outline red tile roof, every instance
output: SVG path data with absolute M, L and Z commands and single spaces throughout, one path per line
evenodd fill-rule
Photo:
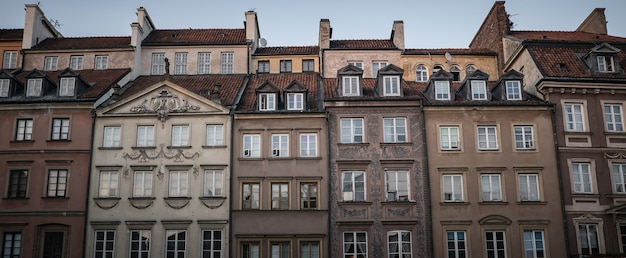
M 319 46 L 278 46 L 276 47 L 265 47 L 257 48 L 254 55 L 258 56 L 281 55 L 317 55 L 319 52 Z
M 40 50 L 81 49 L 96 49 L 131 48 L 130 42 L 131 38 L 124 36 L 118 37 L 91 37 L 69 38 L 49 38 L 44 40 L 37 45 L 32 48 L 34 49 Z
M 325 100 L 370 100 L 374 99 L 385 100 L 393 99 L 416 98 L 422 98 L 421 90 L 416 83 L 408 82 L 403 79 L 401 81 L 404 96 L 394 97 L 380 97 L 376 95 L 374 88 L 376 84 L 376 78 L 361 78 L 360 85 L 362 89 L 362 96 L 357 96 L 343 97 L 336 94 L 337 80 L 337 78 L 326 78 L 323 79 L 325 94 Z
M 308 93 L 309 109 L 316 112 L 317 108 L 319 73 L 285 73 L 283 74 L 260 74 L 251 76 L 250 81 L 247 86 L 240 101 L 238 111 L 255 111 L 256 95 L 256 88 L 268 81 L 275 85 L 281 91 L 288 86 L 295 80 L 296 81 L 308 89 Z
M 591 47 L 587 48 L 577 46 L 571 47 L 547 46 L 529 46 L 528 50 L 531 55 L 539 67 L 545 77 L 583 78 L 623 79 L 626 79 L 626 75 L 624 72 L 618 73 L 591 73 L 579 56 L 589 53 Z M 626 53 L 622 51 L 617 54 L 622 70 L 626 68 Z
M 171 45 L 246 45 L 246 38 L 245 29 L 173 29 L 171 30 L 155 30 L 150 33 L 142 43 L 142 45 L 152 45 L 156 46 Z
M 571 41 L 588 42 L 624 42 L 626 38 L 619 37 L 585 32 L 575 31 L 511 31 L 508 35 L 518 38 L 523 39 L 533 40 L 550 41 L 566 41 L 573 42 Z
M 393 50 L 398 49 L 393 43 L 393 41 L 389 40 L 384 40 L 369 39 L 365 40 L 330 40 L 330 49 L 370 49 L 368 50 L 377 49 L 375 50 L 382 49 L 386 50 L 388 49 Z
M 489 55 L 496 56 L 497 54 L 496 52 L 485 48 L 479 48 L 475 49 L 471 48 L 441 48 L 439 49 L 405 49 L 403 54 L 408 55 L 426 55 L 430 54 L 437 55 L 442 55 L 446 53 L 450 53 L 452 55 Z
M 21 41 L 23 38 L 23 29 L 0 29 L 0 41 Z

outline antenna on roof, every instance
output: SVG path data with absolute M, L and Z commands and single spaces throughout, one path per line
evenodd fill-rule
M 264 47 L 267 45 L 267 42 L 265 38 L 260 38 L 260 44 L 263 48 Z

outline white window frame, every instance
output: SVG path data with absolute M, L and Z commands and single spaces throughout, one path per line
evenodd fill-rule
M 201 243 L 202 249 L 201 251 L 203 255 L 200 257 L 205 258 L 211 258 L 222 257 L 222 246 L 224 235 L 222 230 L 202 230 L 202 236 Z
M 221 60 L 221 74 L 233 74 L 234 72 L 234 53 L 232 52 L 222 52 L 220 62 Z
M 401 82 L 399 76 L 383 76 L 383 95 L 386 96 L 401 96 L 401 85 L 400 87 Z
M 343 233 L 343 258 L 364 257 L 368 257 L 368 246 L 367 232 L 353 231 L 347 231 Z M 351 235 L 352 241 L 346 238 Z M 359 241 L 360 238 L 361 240 L 364 236 L 364 241 Z M 364 250 L 360 250 L 360 247 L 364 247 Z M 354 250 L 350 253 L 349 250 Z
M 83 68 L 84 56 L 80 55 L 74 55 L 70 56 L 70 66 L 69 64 L 70 69 L 75 70 L 82 70 Z
M 626 194 L 626 163 L 611 163 L 611 171 L 613 182 L 613 189 L 615 194 Z
M 58 62 L 58 57 L 56 56 L 46 56 L 44 59 L 44 71 L 55 71 L 57 70 Z
M 364 126 L 364 118 L 340 118 L 340 137 L 341 143 L 365 143 Z
M 268 60 L 259 60 L 257 63 L 257 73 L 269 73 L 270 71 L 270 61 Z
M 376 78 L 379 70 L 387 66 L 387 61 L 372 61 L 372 77 L 375 78 Z
M 168 196 L 171 197 L 189 197 L 189 172 L 185 170 L 170 170 L 169 173 Z
M 16 120 L 16 135 L 15 140 L 18 141 L 32 141 L 34 132 L 33 133 L 34 124 L 34 120 L 31 118 L 25 118 L 23 119 L 21 118 Z
M 383 118 L 383 138 L 384 136 L 383 142 L 388 143 L 399 143 L 408 142 L 407 129 L 407 119 L 403 117 L 399 118 Z
M 154 136 L 154 129 L 155 129 L 154 125 L 138 125 L 137 128 L 137 133 L 136 146 L 139 147 L 154 147 L 155 145 Z
M 94 70 L 103 70 L 108 69 L 108 56 L 106 55 L 96 55 L 94 58 Z
M 69 175 L 69 171 L 66 169 L 49 169 L 48 172 L 46 195 L 46 197 L 65 197 L 67 193 L 68 181 Z
M 272 143 L 271 156 L 274 157 L 289 157 L 289 134 L 272 134 L 271 137 Z
M 604 115 L 605 123 L 605 129 L 609 132 L 624 132 L 624 126 L 623 111 L 622 104 L 618 103 L 605 103 L 603 106 Z
M 35 78 L 37 79 L 28 79 L 27 85 L 26 96 L 29 97 L 39 97 L 42 95 L 43 89 L 43 79 L 39 78 Z
M 535 145 L 534 134 L 534 130 L 533 126 L 529 125 L 514 125 L 514 132 L 515 148 L 518 150 L 532 150 L 536 149 Z
M 300 157 L 317 157 L 318 155 L 317 138 L 317 134 L 315 133 L 301 133 L 299 139 L 300 137 Z
M 601 232 L 599 223 L 588 223 L 577 223 L 577 235 L 578 249 L 581 255 L 588 255 L 602 253 L 603 251 L 601 245 L 601 238 L 600 234 Z M 594 243 L 597 250 L 591 250 Z M 589 233 L 590 230 L 595 230 L 595 233 Z M 586 246 L 588 250 L 586 251 Z
M 287 93 L 287 110 L 303 110 L 304 102 L 304 94 L 302 93 Z
M 416 66 L 416 81 L 419 82 L 427 82 L 428 80 L 428 71 L 427 67 L 421 64 Z
M 121 127 L 119 126 L 104 126 L 103 133 L 103 143 L 102 147 L 121 147 Z
M 446 233 L 446 251 L 447 257 L 460 258 L 464 258 L 468 257 L 467 238 L 467 233 L 462 230 L 447 230 Z M 452 245 L 454 249 L 448 249 Z
M 0 79 L 0 97 L 9 97 L 10 85 L 11 80 L 9 79 Z
M 4 51 L 3 64 L 3 69 L 13 69 L 17 68 L 17 63 L 18 51 Z
M 449 125 L 451 126 L 446 125 L 446 126 L 439 126 L 440 138 L 439 142 L 441 150 L 448 151 L 452 150 L 453 151 L 461 150 L 460 131 L 459 126 Z M 453 131 L 456 131 L 455 134 L 453 134 Z
M 131 230 L 129 234 L 129 257 L 149 257 L 150 255 L 151 234 L 151 230 Z
M 165 230 L 166 235 L 165 240 L 165 249 L 166 257 L 170 257 L 170 254 L 172 255 L 171 257 L 182 257 L 186 257 L 186 250 L 188 245 L 187 240 L 188 238 L 186 230 Z M 184 239 L 180 240 L 180 234 L 184 232 Z M 173 246 L 173 249 L 168 248 Z M 174 238 L 170 240 L 170 237 Z M 169 244 L 172 243 L 172 245 Z
M 385 170 L 385 185 L 386 195 L 385 197 L 386 201 L 411 201 L 410 184 L 410 178 L 408 170 Z
M 247 210 L 259 210 L 261 205 L 260 200 L 261 184 L 258 182 L 243 182 L 242 185 L 242 209 Z
M 342 76 L 342 96 L 360 96 L 360 86 L 359 77 L 357 76 Z
M 590 194 L 594 193 L 592 171 L 592 167 L 591 163 L 587 162 L 572 162 L 571 165 L 572 189 L 573 193 L 582 194 Z
M 289 193 L 290 193 L 289 186 L 289 182 L 273 182 L 270 184 L 271 190 L 271 210 L 289 210 L 289 202 L 290 198 Z
M 219 124 L 208 124 L 206 127 L 206 145 L 209 146 L 220 146 L 224 145 L 224 134 L 223 125 Z
M 524 230 L 523 233 L 524 246 L 525 254 L 525 258 L 530 258 L 547 257 L 546 250 L 545 239 L 545 235 L 543 230 Z M 541 237 L 539 240 L 537 236 Z
M 314 72 L 315 70 L 315 60 L 313 59 L 303 59 L 302 62 L 302 72 Z
M 176 147 L 189 146 L 189 137 L 191 134 L 189 125 L 172 125 L 172 133 L 171 146 Z
M 349 61 L 346 63 L 351 64 L 352 64 L 352 65 L 361 69 L 363 69 L 363 62 L 361 61 Z
M 435 99 L 438 100 L 451 100 L 450 85 L 449 81 L 434 81 L 435 93 Z
M 487 257 L 500 258 L 506 258 L 507 254 L 506 241 L 506 232 L 501 230 L 488 230 L 484 232 L 485 234 L 485 248 Z M 503 248 L 499 248 L 500 245 Z
M 563 108 L 564 117 L 565 123 L 565 130 L 570 131 L 581 132 L 586 130 L 585 125 L 585 112 L 586 112 L 585 108 L 584 103 L 580 102 L 565 102 Z
M 498 131 L 497 126 L 493 125 L 478 125 L 477 128 L 477 146 L 479 150 L 498 150 L 499 148 L 498 143 L 498 139 L 497 135 Z
M 391 231 L 387 231 L 388 254 L 388 258 L 401 257 L 412 257 L 412 232 L 405 230 L 395 230 Z M 395 247 L 395 250 L 392 250 L 392 247 Z
M 519 202 L 536 202 L 541 201 L 540 184 L 539 174 L 535 173 L 519 173 L 518 176 Z
M 244 134 L 243 137 L 243 141 L 242 148 L 243 146 L 242 155 L 245 158 L 259 158 L 260 156 L 260 151 L 261 147 L 260 136 L 259 134 Z
M 442 177 L 442 196 L 443 202 L 465 202 L 464 198 L 463 175 L 461 174 L 443 174 Z
M 506 90 L 506 94 L 507 100 L 522 100 L 522 96 L 521 81 L 511 80 L 511 81 L 507 81 L 505 82 Z
M 153 171 L 134 171 L 133 182 L 133 197 L 151 197 L 153 192 Z
M 74 96 L 75 94 L 76 82 L 76 78 L 72 77 L 66 77 L 60 79 L 59 92 L 59 96 Z
M 350 171 L 342 171 L 342 201 L 346 202 L 351 201 L 358 202 L 362 202 L 367 200 L 367 194 L 366 175 L 365 171 L 359 170 L 354 170 Z M 362 189 L 360 189 L 360 185 L 362 185 Z M 345 188 L 349 185 L 349 189 Z M 362 181 L 357 179 L 362 178 Z
M 481 182 L 482 202 L 503 202 L 503 192 L 501 178 L 502 178 L 500 174 L 481 174 L 480 176 Z
M 69 139 L 70 119 L 68 118 L 53 118 L 52 121 L 52 125 L 51 140 L 67 140 Z
M 161 75 L 165 74 L 165 53 L 161 52 L 157 53 L 152 53 L 151 62 L 151 75 Z
M 209 169 L 204 171 L 204 187 L 203 196 L 208 197 L 217 197 L 224 196 L 224 174 L 223 170 Z
M 187 67 L 188 53 L 186 52 L 177 52 L 175 53 L 174 64 L 174 74 L 180 75 L 184 75 L 187 74 Z
M 198 55 L 198 68 L 197 73 L 200 74 L 210 74 L 211 70 L 211 53 L 209 52 L 199 52 Z
M 272 111 L 276 110 L 277 103 L 276 98 L 276 93 L 259 93 L 259 110 L 262 111 Z
M 116 232 L 115 230 L 95 230 L 94 235 L 94 257 L 114 257 L 115 252 Z M 100 234 L 104 235 L 101 240 L 98 236 Z M 98 249 L 99 245 L 103 249 Z
M 98 197 L 104 198 L 119 197 L 119 171 L 100 171 L 99 180 Z
M 601 72 L 606 73 L 613 72 L 615 71 L 614 67 L 613 56 L 600 55 L 596 57 L 596 58 L 598 66 L 598 71 Z
M 288 73 L 292 72 L 292 60 L 280 60 L 279 65 L 280 63 L 280 73 Z
M 483 80 L 471 80 L 470 82 L 471 86 L 472 100 L 487 100 L 486 82 Z

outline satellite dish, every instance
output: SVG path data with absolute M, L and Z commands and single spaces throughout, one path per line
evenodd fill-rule
M 263 48 L 264 47 L 267 45 L 267 42 L 265 38 L 260 38 L 260 44 Z
M 445 53 L 445 58 L 447 61 L 451 61 L 452 56 L 450 56 L 452 55 L 448 52 Z

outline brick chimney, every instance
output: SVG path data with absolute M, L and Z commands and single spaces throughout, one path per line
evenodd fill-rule
M 320 49 L 326 49 L 330 48 L 330 40 L 332 37 L 332 28 L 330 27 L 330 23 L 329 19 L 322 19 L 320 20 L 319 33 L 319 40 L 318 44 Z
M 48 38 L 61 38 L 63 37 L 59 31 L 51 24 L 37 4 L 25 4 L 25 19 L 23 36 L 22 49 L 29 49 L 35 46 L 40 42 Z
M 404 50 L 405 46 L 404 29 L 404 25 L 402 20 L 395 20 L 393 24 L 391 35 L 391 39 L 396 47 L 397 47 L 402 50 Z
M 607 35 L 608 34 L 606 17 L 604 12 L 606 8 L 595 8 L 583 22 L 579 26 L 576 31 L 592 33 L 597 34 Z

